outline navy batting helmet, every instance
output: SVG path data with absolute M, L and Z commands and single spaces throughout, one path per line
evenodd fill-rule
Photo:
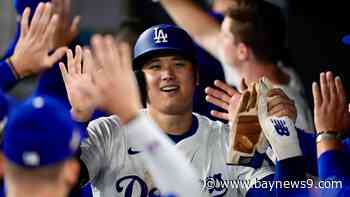
M 140 70 L 147 59 L 164 54 L 176 54 L 181 55 L 188 59 L 195 64 L 196 60 L 195 55 L 195 51 L 193 42 L 191 38 L 185 31 L 178 27 L 173 25 L 166 24 L 162 24 L 151 27 L 145 31 L 141 34 L 136 42 L 134 49 L 134 55 L 133 64 L 134 70 Z

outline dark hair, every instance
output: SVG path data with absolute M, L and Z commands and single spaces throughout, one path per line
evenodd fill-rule
M 242 42 L 251 48 L 256 58 L 260 61 L 271 63 L 270 62 L 276 63 L 279 59 L 280 61 L 283 51 L 285 42 L 286 26 L 284 17 L 280 8 L 263 0 L 237 0 L 237 4 L 233 5 L 226 14 L 226 16 L 232 19 L 231 27 L 231 31 L 235 38 L 235 42 Z
M 135 45 L 136 41 L 139 36 L 146 28 L 146 27 L 139 18 L 126 18 L 120 24 L 116 33 L 116 40 L 118 41 L 122 41 L 127 43 L 132 47 Z

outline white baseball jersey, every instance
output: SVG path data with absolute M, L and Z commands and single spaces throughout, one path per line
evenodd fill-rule
M 122 127 L 116 116 L 111 116 L 98 119 L 90 123 L 88 127 L 89 137 L 81 144 L 82 153 L 81 158 L 88 169 L 92 185 L 94 196 L 109 197 L 141 197 L 154 196 L 158 191 L 154 186 L 152 179 L 141 157 L 143 153 L 141 148 L 134 143 L 130 143 L 130 135 L 125 127 Z M 191 163 L 200 177 L 198 181 L 209 178 L 217 180 L 250 180 L 254 181 L 266 177 L 274 172 L 269 166 L 265 166 L 258 169 L 240 166 L 230 166 L 225 164 L 226 155 L 228 150 L 229 126 L 217 121 L 212 121 L 205 117 L 197 114 L 194 114 L 198 120 L 198 128 L 193 135 L 182 140 L 175 145 L 177 149 L 184 153 L 186 157 Z M 248 189 L 243 186 L 238 188 L 223 188 L 217 187 L 203 191 L 212 196 L 245 196 Z
M 290 99 L 294 100 L 297 111 L 297 117 L 296 124 L 295 122 L 296 127 L 303 129 L 308 132 L 310 132 L 314 131 L 313 117 L 310 108 L 307 103 L 304 97 L 304 89 L 301 81 L 298 76 L 296 72 L 291 68 L 286 67 L 279 64 L 279 66 L 290 78 L 288 85 L 278 85 L 274 86 L 277 88 L 281 88 L 286 94 Z

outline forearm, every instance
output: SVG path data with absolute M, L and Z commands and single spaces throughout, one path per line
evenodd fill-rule
M 220 24 L 214 19 L 206 12 L 192 2 L 192 0 L 160 0 L 160 2 L 164 8 L 172 18 L 178 26 L 186 30 L 197 43 L 198 44 L 205 49 L 215 57 L 219 59 L 219 55 L 217 47 L 219 39 L 220 29 Z
M 341 150 L 341 142 L 339 140 L 333 139 L 335 140 L 324 140 L 318 143 L 317 144 L 317 153 L 319 159 L 320 157 L 323 153 L 324 153 L 328 151 L 337 150 Z

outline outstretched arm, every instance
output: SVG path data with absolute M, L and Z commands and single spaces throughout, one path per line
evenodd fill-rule
M 0 88 L 7 90 L 11 88 L 16 82 L 18 80 L 30 75 L 36 74 L 48 69 L 63 56 L 66 50 L 66 47 L 61 47 L 50 54 L 53 48 L 54 32 L 57 26 L 58 20 L 58 15 L 53 14 L 52 3 L 40 3 L 35 11 L 32 21 L 29 23 L 30 8 L 26 8 L 22 16 L 21 23 L 21 29 L 20 36 L 13 55 L 0 64 L 0 72 L 4 77 L 0 81 Z
M 332 72 L 320 73 L 320 86 L 316 83 L 313 84 L 314 109 L 315 123 L 317 134 L 316 140 L 318 156 L 318 168 L 321 181 L 342 181 L 342 188 L 338 187 L 328 188 L 321 188 L 321 196 L 346 196 L 350 190 L 350 177 L 346 160 L 349 156 L 343 149 L 342 143 L 339 137 L 344 130 L 348 128 L 349 121 L 349 117 L 348 107 L 346 103 L 346 94 L 342 83 L 339 77 L 334 77 Z
M 161 4 L 178 26 L 186 30 L 197 43 L 218 59 L 220 58 L 218 49 L 220 30 L 220 24 L 211 17 L 210 17 L 208 13 L 203 10 L 193 2 L 190 0 L 160 0 Z

